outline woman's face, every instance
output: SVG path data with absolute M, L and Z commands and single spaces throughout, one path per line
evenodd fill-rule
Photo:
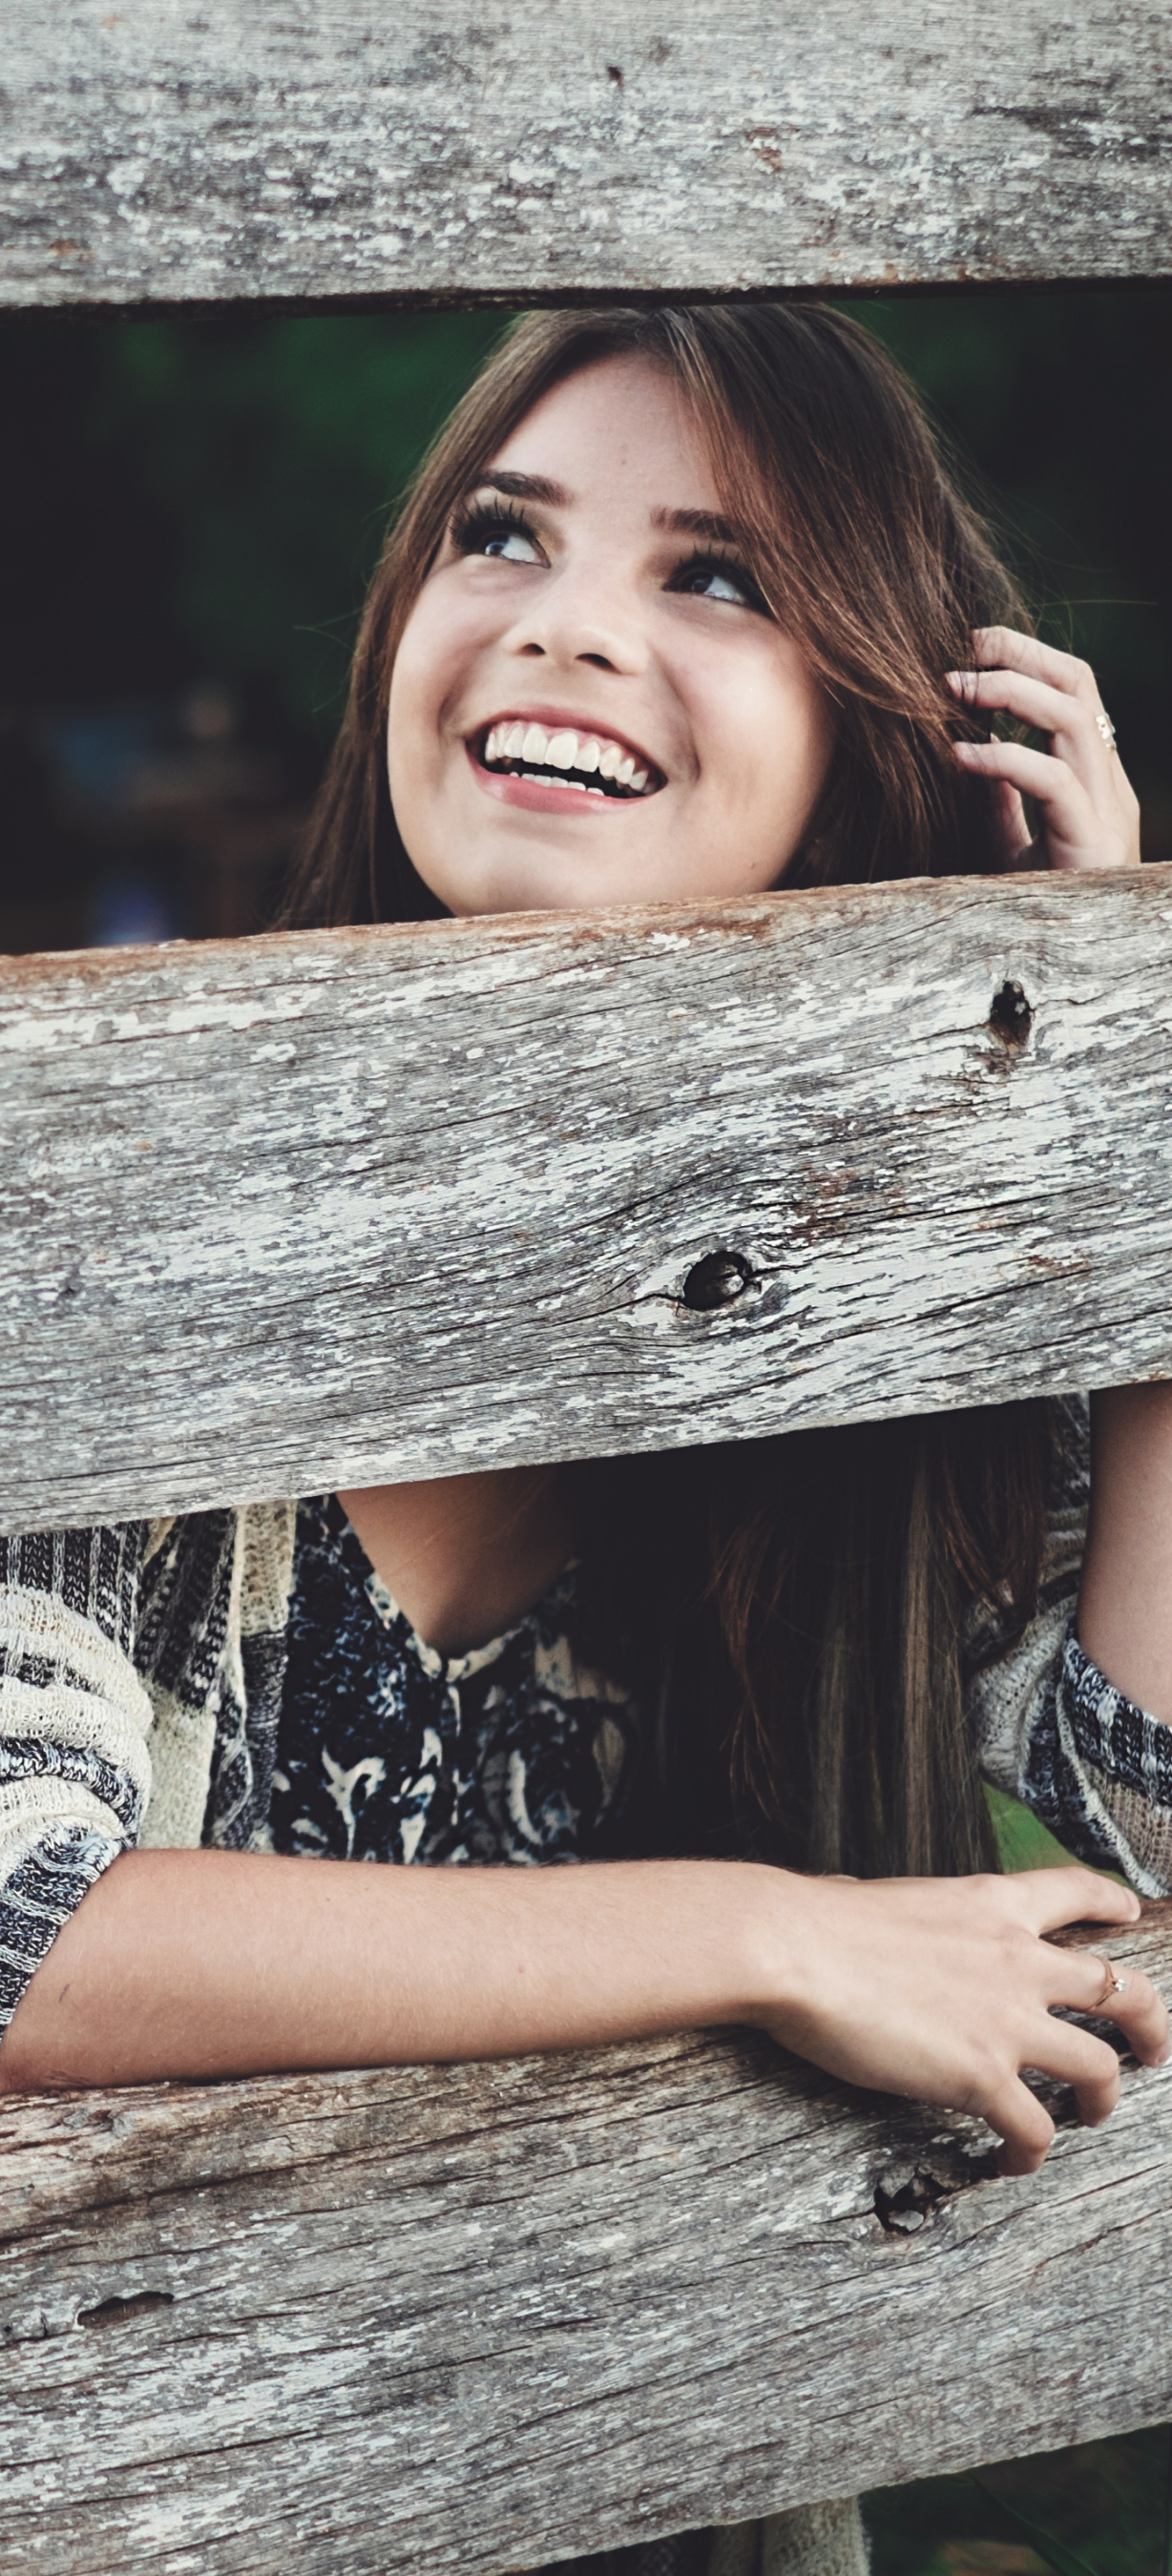
M 618 355 L 589 365 L 544 396 L 502 446 L 456 516 L 410 618 L 395 663 L 390 699 L 389 776 L 395 814 L 410 860 L 431 890 L 454 915 L 600 906 L 733 895 L 768 888 L 782 877 L 818 800 L 831 750 L 830 713 L 798 650 L 765 610 L 721 516 L 712 470 L 671 377 L 652 360 Z

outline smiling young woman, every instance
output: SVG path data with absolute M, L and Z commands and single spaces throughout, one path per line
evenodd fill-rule
M 1172 1414 L 1166 1389 L 1098 1397 L 1089 1536 L 1085 1407 L 1028 1405 L 648 1459 L 456 1477 L 146 1526 L 0 1541 L 5 1597 L 0 2087 L 497 2055 L 741 2018 L 851 2080 L 981 2112 L 1001 2134 L 1007 2171 L 1037 2166 L 1053 2130 L 1022 2069 L 1072 2083 L 1085 2120 L 1107 2117 L 1119 2090 L 1116 2052 L 1055 2010 L 1104 2011 L 1145 2063 L 1168 2054 L 1168 2015 L 1148 1984 L 1043 1937 L 1079 1917 L 1118 1926 L 1172 1882 Z M 682 900 L 921 872 L 1134 865 L 1137 813 L 1089 670 L 1036 642 L 985 537 L 947 482 L 912 394 L 862 331 L 817 308 L 534 316 L 513 331 L 440 438 L 390 539 L 363 621 L 349 709 L 286 919 L 296 925 Z M 1120 1871 L 1130 1889 L 1078 1868 L 997 1876 L 981 1774 L 1031 1801 L 1079 1854 Z M 773 2534 L 771 2564 L 834 2576 L 861 2563 L 858 2518 L 847 2508 Z M 713 2575 L 721 2560 L 694 2534 L 671 2563 Z M 460 1867 L 303 1868 L 305 1857 Z M 1045 745 L 989 735 L 1002 711 Z
M 454 513 L 403 633 L 391 675 L 388 738 L 391 805 L 418 874 L 446 907 L 458 913 L 595 906 L 756 890 L 779 881 L 808 825 L 824 783 L 834 741 L 830 707 L 798 644 L 769 614 L 721 504 L 705 449 L 671 377 L 641 356 L 604 358 L 548 391 L 502 444 L 487 475 Z M 535 469 L 558 459 L 558 480 Z

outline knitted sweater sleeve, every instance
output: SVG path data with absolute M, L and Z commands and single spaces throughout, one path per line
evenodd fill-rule
M 151 1778 L 147 1739 L 153 1709 L 131 1661 L 146 1523 L 0 1538 L 0 2032 L 4 2029 L 58 1931 L 109 1864 L 137 1838 Z
M 1066 1406 L 1066 1469 L 1051 1512 L 1045 1573 L 1035 1618 L 1015 1642 L 1005 1646 L 990 1613 L 974 1612 L 967 1647 L 969 1713 L 982 1772 L 994 1785 L 1029 1804 L 1076 1858 L 1118 1871 L 1139 1894 L 1154 1898 L 1172 1893 L 1172 1730 L 1126 1698 L 1093 1663 L 1076 1638 L 1075 1617 L 1089 1494 L 1089 1428 L 1085 1403 Z

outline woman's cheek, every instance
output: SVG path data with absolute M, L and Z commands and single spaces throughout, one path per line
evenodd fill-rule
M 422 600 L 416 607 L 401 640 L 391 678 L 388 723 L 388 750 L 392 793 L 407 790 L 419 768 L 429 766 L 428 754 L 438 749 L 438 721 L 442 690 L 442 660 L 439 636 L 428 633 L 432 622 L 426 615 Z
M 471 689 L 484 643 L 483 614 L 459 596 L 448 570 L 433 576 L 421 593 L 403 631 L 392 673 L 388 731 L 389 754 L 393 765 L 422 763 L 425 770 L 436 770 L 450 726 L 445 722 Z
M 438 734 L 434 721 L 429 722 L 427 701 L 410 666 L 397 667 L 392 682 L 387 732 L 387 761 L 390 796 L 395 820 L 409 859 L 430 889 L 444 900 L 443 890 L 432 882 L 434 858 L 439 846 L 437 806 L 441 788 Z
M 709 695 L 701 742 L 702 766 L 709 769 L 725 808 L 752 837 L 754 875 L 790 858 L 821 796 L 833 754 L 835 736 L 832 711 L 822 691 L 809 680 L 803 668 L 778 667 L 772 656 L 762 660 L 750 657 L 735 674 L 722 674 L 724 685 Z

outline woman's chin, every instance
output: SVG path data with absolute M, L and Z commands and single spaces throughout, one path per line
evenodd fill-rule
M 656 899 L 642 888 L 643 871 L 618 865 L 613 853 L 609 864 L 592 866 L 580 851 L 537 850 L 531 845 L 525 852 L 485 854 L 483 862 L 452 871 L 437 871 L 433 890 L 453 915 L 466 918 L 516 913 L 571 912 L 637 904 Z
M 445 803 L 442 819 L 433 809 L 426 831 L 411 832 L 414 815 L 400 817 L 400 831 L 418 873 L 452 914 L 463 918 L 510 912 L 569 911 L 670 899 L 675 888 L 658 883 L 651 892 L 643 891 L 649 877 L 663 878 L 662 852 L 658 869 L 646 832 L 647 816 L 638 817 L 637 809 L 617 805 L 596 823 L 569 808 L 573 791 L 542 805 L 502 797 L 484 798 L 477 789 L 471 813 L 466 794 Z M 636 829 L 623 829 L 624 812 Z

